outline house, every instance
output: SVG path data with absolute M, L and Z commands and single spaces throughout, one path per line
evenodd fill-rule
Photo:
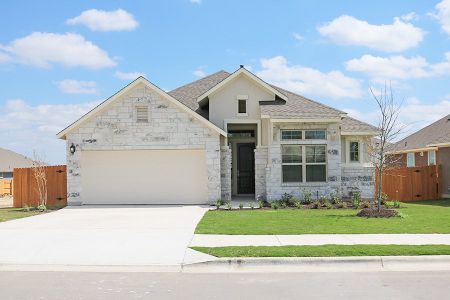
M 66 140 L 67 152 L 69 204 L 191 204 L 210 203 L 220 198 L 225 200 L 244 195 L 256 198 L 279 199 L 284 192 L 299 195 L 303 189 L 309 189 L 315 196 L 328 195 L 333 192 L 341 192 L 347 196 L 359 190 L 366 199 L 374 196 L 374 169 L 367 154 L 367 140 L 377 134 L 377 128 L 347 116 L 345 112 L 330 107 L 267 83 L 242 66 L 233 73 L 220 71 L 167 93 L 141 76 L 59 133 L 58 137 Z
M 398 165 L 405 167 L 419 167 L 433 165 L 441 165 L 441 189 L 443 198 L 450 198 L 450 114 L 399 141 L 395 145 L 395 149 L 394 153 L 399 157 L 398 161 Z
M 0 178 L 11 179 L 13 178 L 13 172 L 14 168 L 24 168 L 33 166 L 33 161 L 31 159 L 10 150 L 0 148 Z

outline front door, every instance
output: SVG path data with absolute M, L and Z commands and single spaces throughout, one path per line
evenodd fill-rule
M 255 180 L 254 159 L 254 155 L 255 143 L 238 143 L 237 146 L 237 194 L 255 194 Z

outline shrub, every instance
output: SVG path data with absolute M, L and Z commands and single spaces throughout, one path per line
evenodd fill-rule
M 400 208 L 401 204 L 400 201 L 397 200 L 393 202 L 393 207 L 396 208 Z
M 327 209 L 329 209 L 333 208 L 333 206 L 331 202 L 327 199 L 326 199 L 323 204 Z
M 27 205 L 25 205 L 24 207 L 23 205 L 23 210 L 26 212 L 30 212 L 31 211 L 31 207 Z
M 253 211 L 254 207 L 254 202 L 252 201 L 251 203 L 250 201 L 248 205 Z
M 217 209 L 218 209 L 223 205 L 223 201 L 221 199 L 217 199 L 214 204 L 216 208 Z
M 354 208 L 358 208 L 360 204 L 361 200 L 361 193 L 358 191 L 356 191 L 352 193 L 352 203 Z
M 238 206 L 241 211 L 243 208 L 243 203 L 239 203 Z
M 293 195 L 289 193 L 284 193 L 281 198 L 280 203 L 282 207 L 286 207 L 292 205 L 292 201 Z
M 227 201 L 225 205 L 227 210 L 231 210 L 232 209 L 232 205 L 231 201 Z
M 312 203 L 312 193 L 311 191 L 307 189 L 303 189 L 302 193 L 303 197 L 303 202 L 304 204 L 308 204 Z
M 46 211 L 47 209 L 47 208 L 44 204 L 42 204 L 38 206 L 37 205 L 37 209 L 42 212 Z
M 388 198 L 389 198 L 387 194 L 382 192 L 381 195 L 381 203 L 382 205 L 386 204 L 387 200 L 388 202 Z
M 258 200 L 258 206 L 260 209 L 264 207 L 265 205 L 265 201 L 261 200 Z
M 302 204 L 300 200 L 298 198 L 294 197 L 292 200 L 292 202 L 294 206 L 295 207 L 299 209 L 303 208 L 302 207 Z
M 322 206 L 319 200 L 316 200 L 312 202 L 311 208 L 314 209 L 318 209 Z
M 342 202 L 341 205 L 342 205 L 341 209 L 342 208 L 346 209 L 347 207 L 347 203 L 346 202 Z
M 271 207 L 272 209 L 277 210 L 279 208 L 279 204 L 278 201 L 275 201 L 271 202 Z
M 361 203 L 360 201 L 359 208 L 370 208 L 370 206 L 371 206 L 369 201 L 362 201 Z
M 341 197 L 338 197 L 340 196 L 336 193 L 337 194 L 332 193 L 330 196 L 331 200 L 331 203 L 336 205 L 340 205 L 338 204 L 342 203 Z
M 344 204 L 346 209 L 346 203 L 344 202 L 340 202 L 336 204 L 336 208 L 344 208 Z

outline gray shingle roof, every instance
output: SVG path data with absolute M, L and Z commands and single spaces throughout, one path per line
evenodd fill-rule
M 430 145 L 445 143 L 450 143 L 450 114 L 443 118 L 433 123 L 414 133 L 403 139 L 396 144 L 396 151 L 400 151 L 424 148 Z
M 281 93 L 287 96 L 288 100 L 284 103 L 284 100 L 276 101 L 278 104 L 265 104 L 260 106 L 262 115 L 268 115 L 272 118 L 282 119 L 295 118 L 309 119 L 338 118 L 347 113 L 317 102 L 276 86 L 270 85 Z M 203 78 L 175 89 L 169 92 L 170 95 L 194 111 L 198 111 L 199 107 L 197 100 L 198 97 L 231 75 L 231 74 L 222 70 Z M 344 117 L 342 125 L 342 131 L 372 132 L 378 130 L 373 126 L 349 117 Z
M 7 149 L 0 148 L 0 172 L 12 172 L 14 168 L 18 168 L 31 167 L 33 163 L 34 162 L 30 159 L 22 155 Z
M 345 116 L 342 121 L 341 126 L 341 130 L 344 132 L 374 132 L 378 131 L 378 128 L 369 124 L 365 123 L 353 118 L 346 116 Z

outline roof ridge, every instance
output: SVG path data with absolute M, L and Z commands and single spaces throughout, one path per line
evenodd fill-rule
M 232 74 L 222 69 L 218 71 L 203 77 L 191 82 L 185 84 L 175 88 L 169 91 L 168 93 L 174 92 L 179 89 L 184 88 L 190 85 L 192 85 L 209 78 L 215 75 L 217 75 L 221 73 L 225 73 L 229 75 L 228 76 Z

